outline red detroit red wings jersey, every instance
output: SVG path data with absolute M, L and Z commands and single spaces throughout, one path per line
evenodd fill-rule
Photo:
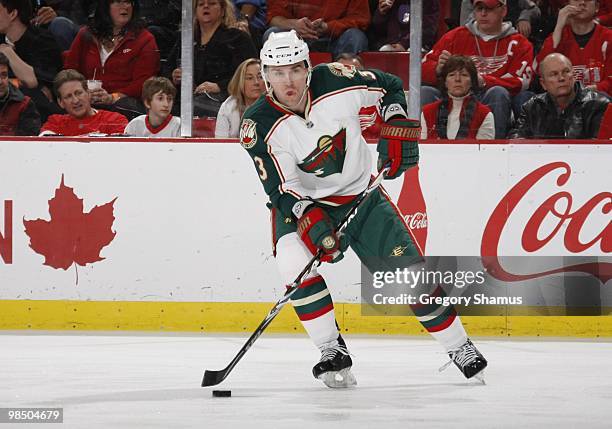
M 533 48 L 530 42 L 523 36 L 519 34 L 513 29 L 506 26 L 504 35 L 487 41 L 476 35 L 467 27 L 463 26 L 446 33 L 435 45 L 433 49 L 423 59 L 422 70 L 423 82 L 429 85 L 437 86 L 436 66 L 441 52 L 445 50 L 454 55 L 464 55 L 472 58 L 478 70 L 483 76 L 487 88 L 498 86 L 504 87 L 513 95 L 528 88 L 532 78 Z
M 551 53 L 556 52 L 561 53 L 569 58 L 573 65 L 575 78 L 588 85 L 596 84 L 598 90 L 612 95 L 612 30 L 596 24 L 595 30 L 589 41 L 584 48 L 580 48 L 577 42 L 570 26 L 565 26 L 563 30 L 561 40 L 556 49 L 553 48 L 552 34 L 546 39 L 543 46 L 534 63 L 534 70 L 538 71 L 538 67 L 544 58 Z M 590 65 L 597 69 L 593 72 L 594 82 L 592 77 L 587 75 L 588 66 Z

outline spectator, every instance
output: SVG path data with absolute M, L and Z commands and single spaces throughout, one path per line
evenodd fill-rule
M 249 33 L 252 38 L 257 50 L 262 49 L 262 39 L 267 23 L 267 6 L 265 0 L 233 0 L 237 15 L 237 28 L 241 29 Z
M 261 62 L 257 59 L 248 59 L 241 63 L 238 67 L 228 86 L 228 91 L 230 95 L 221 106 L 219 112 L 216 123 L 215 137 L 236 138 L 239 136 L 240 123 L 242 116 L 247 108 L 257 100 L 265 91 L 265 86 L 262 79 L 261 70 Z
M 372 16 L 371 34 L 373 39 L 372 44 L 372 49 L 383 51 L 405 51 L 409 50 L 410 44 L 410 0 L 378 0 L 378 4 Z M 435 43 L 438 28 L 438 24 L 440 9 L 440 0 L 431 0 L 423 3 L 422 36 L 422 45 L 425 51 L 429 51 Z
M 39 114 L 34 104 L 31 99 L 10 83 L 9 78 L 9 69 L 10 63 L 8 59 L 4 54 L 0 53 L 0 135 L 5 136 L 33 136 L 38 135 L 41 123 Z
M 520 34 L 527 38 L 531 36 L 534 27 L 536 26 L 541 15 L 541 11 L 535 1 L 531 0 L 508 0 L 508 14 L 507 18 L 516 28 Z M 461 21 L 463 26 L 474 19 L 474 0 L 463 0 L 461 7 Z
M 176 93 L 176 89 L 170 80 L 164 77 L 153 77 L 146 80 L 143 86 L 143 102 L 148 110 L 147 115 L 143 115 L 131 120 L 125 129 L 125 134 L 133 136 L 148 137 L 180 137 L 180 133 L 181 125 L 180 118 L 174 117 L 171 113 L 174 100 Z
M 270 0 L 268 11 L 268 20 L 270 27 L 264 35 L 264 42 L 270 33 L 294 29 L 307 43 L 311 51 L 331 52 L 333 57 L 345 52 L 356 53 L 368 50 L 368 40 L 364 32 L 370 24 L 370 17 L 368 0 L 312 0 L 308 2 L 289 0 Z
M 35 26 L 42 26 L 48 29 L 55 39 L 62 51 L 68 50 L 78 31 L 80 25 L 86 23 L 86 16 L 78 0 L 30 0 L 34 11 L 34 15 L 30 23 Z
M 145 22 L 147 30 L 153 34 L 160 52 L 160 57 L 165 61 L 168 57 L 172 48 L 176 43 L 180 26 L 181 18 L 182 0 L 140 0 L 140 15 Z
M 535 0 L 541 12 L 541 15 L 537 25 L 532 28 L 532 33 L 530 39 L 534 45 L 535 52 L 537 53 L 541 48 L 545 39 L 552 33 L 556 24 L 559 10 L 566 5 L 567 0 Z
M 584 87 L 574 77 L 571 61 L 562 54 L 553 53 L 544 58 L 540 66 L 541 74 L 541 85 L 547 92 L 535 96 L 524 104 L 516 128 L 510 133 L 510 138 L 587 139 L 597 137 L 602 119 L 609 102 L 606 96 L 595 91 Z
M 424 106 L 421 118 L 421 139 L 493 139 L 495 135 L 495 127 L 493 114 L 487 106 L 479 102 L 474 95 L 478 89 L 478 73 L 472 60 L 468 57 L 452 55 L 445 63 L 441 70 L 439 78 L 439 87 L 445 96 L 440 100 Z
M 87 87 L 87 82 L 84 76 L 75 70 L 69 69 L 60 71 L 54 81 L 54 90 L 57 96 L 59 105 L 68 113 L 52 115 L 43 125 L 40 135 L 51 135 L 78 136 L 92 134 L 122 134 L 128 122 L 127 118 L 119 113 L 103 110 L 93 109 L 91 105 L 91 95 Z
M 139 0 L 111 0 L 99 2 L 90 24 L 80 30 L 66 56 L 64 63 L 65 68 L 78 70 L 88 79 L 100 80 L 103 87 L 92 91 L 92 101 L 95 106 L 120 112 L 131 118 L 146 112 L 140 100 L 143 83 L 148 78 L 158 73 L 160 61 L 159 52 L 154 38 L 150 32 L 143 28 L 144 23 L 138 18 Z
M 497 139 L 505 138 L 510 124 L 512 103 L 517 112 L 524 101 L 534 94 L 526 90 L 529 86 L 532 74 L 533 50 L 529 41 L 515 30 L 510 23 L 502 22 L 507 12 L 506 0 L 475 0 L 475 21 L 446 33 L 434 46 L 433 50 L 426 55 L 423 61 L 422 71 L 423 81 L 426 85 L 436 85 L 443 66 L 451 55 L 465 55 L 473 59 L 478 72 L 478 85 L 485 90 L 475 96 L 490 108 L 495 119 L 495 135 Z M 422 105 L 429 104 L 441 98 L 440 90 L 425 85 L 422 89 Z
M 235 71 L 242 62 L 249 58 L 257 58 L 258 54 L 250 37 L 245 32 L 233 27 L 236 23 L 234 7 L 230 0 L 197 0 L 194 4 L 194 50 L 193 81 L 195 87 L 193 105 L 194 115 L 204 117 L 216 117 L 221 104 L 228 97 L 227 86 Z M 178 86 L 181 79 L 181 68 L 177 66 L 181 49 L 180 41 L 175 45 L 168 61 L 168 68 L 171 72 L 172 82 Z
M 547 38 L 537 58 L 538 62 L 553 52 L 558 52 L 569 58 L 573 65 L 575 78 L 591 89 L 596 89 L 612 96 L 612 30 L 602 26 L 594 21 L 598 8 L 599 0 L 569 0 L 568 4 L 559 11 L 557 24 L 552 35 Z M 537 72 L 537 61 L 535 67 Z
M 56 41 L 46 29 L 33 26 L 30 22 L 33 13 L 30 1 L 16 0 L 0 0 L 0 51 L 9 59 L 11 75 L 18 79 L 18 85 L 21 91 L 33 100 L 41 116 L 41 120 L 45 121 L 49 114 L 62 111 L 53 102 L 53 96 L 51 90 L 53 79 L 62 66 L 61 53 Z

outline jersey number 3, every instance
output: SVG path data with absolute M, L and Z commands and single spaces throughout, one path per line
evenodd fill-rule
M 265 168 L 263 160 L 260 157 L 256 156 L 253 158 L 257 166 L 257 168 L 259 172 L 259 176 L 262 181 L 263 181 L 267 180 L 268 176 L 267 172 Z

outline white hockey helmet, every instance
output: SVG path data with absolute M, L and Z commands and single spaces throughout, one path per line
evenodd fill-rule
M 260 58 L 264 71 L 263 76 L 266 89 L 270 92 L 270 84 L 266 77 L 265 70 L 266 66 L 281 66 L 295 64 L 305 61 L 308 72 L 306 86 L 308 87 L 310 83 L 311 73 L 312 68 L 309 55 L 309 49 L 307 43 L 299 36 L 295 30 L 290 31 L 271 33 L 264 44 L 260 54 Z

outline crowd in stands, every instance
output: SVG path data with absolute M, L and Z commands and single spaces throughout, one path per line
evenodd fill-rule
M 423 0 L 422 39 L 422 138 L 434 139 L 549 138 L 611 138 L 612 120 L 612 0 Z M 180 37 L 182 0 L 0 0 L 0 135 L 58 135 L 113 134 L 152 137 L 175 137 L 180 135 L 180 83 L 183 74 Z M 258 51 L 271 33 L 293 29 L 307 42 L 312 53 L 324 53 L 348 67 L 368 68 L 359 53 L 379 51 L 391 56 L 404 51 L 400 61 L 406 61 L 410 48 L 410 0 L 193 0 L 193 110 L 196 117 L 217 119 L 210 136 L 237 137 L 241 115 L 265 91 Z M 361 112 L 364 136 L 374 137 L 380 128 L 381 118 L 375 109 Z

